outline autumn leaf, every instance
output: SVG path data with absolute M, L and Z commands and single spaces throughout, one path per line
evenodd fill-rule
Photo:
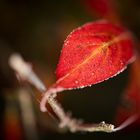
M 111 0 L 82 0 L 82 3 L 83 5 L 89 13 L 95 17 L 95 15 L 96 15 L 102 18 L 108 19 L 112 21 L 118 22 L 119 20 L 119 18 L 117 10 L 115 1 Z
M 80 88 L 94 84 L 99 83 L 109 78 L 114 76 L 119 73 L 125 69 L 128 63 L 130 63 L 134 55 L 133 48 L 134 47 L 130 33 L 122 27 L 113 24 L 109 22 L 104 20 L 100 20 L 100 21 L 88 23 L 74 30 L 67 38 L 64 43 L 61 53 L 58 65 L 57 66 L 56 73 L 57 79 L 56 83 L 53 87 L 61 87 L 65 89 Z
M 51 86 L 43 97 L 40 106 L 42 111 L 47 111 L 45 106 L 48 96 L 52 93 L 56 93 L 65 90 L 73 89 L 77 88 L 81 88 L 95 84 L 99 83 L 112 77 L 122 72 L 133 59 L 134 57 L 134 53 L 133 49 L 134 49 L 132 38 L 130 34 L 127 30 L 122 27 L 113 24 L 105 20 L 102 20 L 94 22 L 88 23 L 76 29 L 70 33 L 64 43 L 61 53 L 59 61 L 57 66 L 56 73 L 57 81 Z
M 139 74 L 140 70 L 140 57 L 138 57 L 134 63 L 132 65 L 130 71 L 130 75 L 127 86 L 123 94 L 122 95 L 121 104 L 118 108 L 116 118 L 116 124 L 118 125 L 120 124 L 125 120 L 133 115 L 137 114 L 139 116 L 137 120 L 134 125 L 136 126 L 140 126 L 140 72 Z

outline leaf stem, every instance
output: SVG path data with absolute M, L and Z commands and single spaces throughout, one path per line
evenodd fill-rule
M 51 107 L 56 115 L 57 115 L 60 121 L 59 127 L 61 128 L 65 128 L 64 127 L 68 129 L 72 132 L 80 131 L 91 132 L 99 131 L 108 132 L 114 132 L 122 129 L 132 123 L 136 120 L 134 116 L 134 119 L 133 117 L 125 121 L 123 124 L 116 128 L 114 128 L 114 125 L 105 123 L 104 121 L 100 123 L 96 124 L 88 124 L 84 123 L 81 121 L 71 117 L 70 113 L 65 113 L 65 112 L 62 107 L 56 100 L 57 93 L 64 90 L 63 88 L 51 88 L 47 90 L 44 84 L 43 83 L 34 72 L 32 69 L 30 64 L 24 61 L 22 57 L 18 54 L 13 54 L 9 59 L 9 64 L 13 70 L 15 70 L 17 75 L 22 79 L 20 80 L 25 80 L 36 87 L 41 93 L 45 93 L 43 96 L 42 100 L 40 104 L 40 108 L 43 112 L 47 111 L 47 108 L 45 106 L 47 101 Z

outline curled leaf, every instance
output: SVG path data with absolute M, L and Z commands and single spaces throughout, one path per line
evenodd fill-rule
M 74 30 L 67 38 L 64 43 L 61 53 L 58 65 L 57 66 L 56 73 L 57 79 L 56 83 L 53 87 L 61 87 L 65 89 L 80 88 L 101 82 L 109 78 L 114 76 L 119 73 L 125 69 L 128 63 L 130 63 L 134 55 L 132 38 L 129 32 L 122 27 L 113 24 L 107 21 L 102 20 L 100 21 L 88 23 Z

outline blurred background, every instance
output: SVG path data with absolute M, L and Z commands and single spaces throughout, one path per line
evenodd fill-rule
M 37 91 L 26 82 L 22 83 L 17 81 L 15 74 L 8 65 L 8 57 L 14 52 L 19 52 L 25 59 L 31 63 L 35 71 L 46 85 L 48 88 L 55 80 L 55 70 L 63 43 L 67 35 L 75 28 L 87 22 L 102 18 L 102 13 L 90 10 L 91 6 L 88 2 L 93 0 L 13 0 L 0 0 L 0 125 L 0 139 L 9 140 L 25 140 L 66 139 L 66 140 L 73 139 L 82 140 L 99 139 L 134 139 L 140 137 L 140 127 L 135 128 L 115 133 L 109 134 L 101 132 L 95 133 L 83 133 L 79 132 L 74 134 L 58 129 L 57 124 L 47 113 L 42 113 L 39 109 L 39 105 L 38 100 L 40 100 L 41 93 Z M 89 88 L 77 90 L 67 91 L 58 94 L 58 99 L 62 104 L 65 110 L 73 112 L 73 116 L 79 118 L 83 118 L 88 122 L 99 122 L 103 120 L 107 122 L 114 123 L 116 113 L 122 93 L 128 81 L 128 74 L 130 69 L 130 65 L 128 69 L 116 77 L 100 84 L 95 85 Z M 117 10 L 120 19 L 126 27 L 130 29 L 135 36 L 137 43 L 140 38 L 140 0 L 113 0 L 111 1 Z M 115 21 L 118 18 L 111 14 L 111 18 Z

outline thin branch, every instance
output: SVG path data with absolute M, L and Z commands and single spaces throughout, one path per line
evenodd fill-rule
M 57 93 L 64 90 L 65 89 L 60 88 L 54 89 L 55 88 L 51 88 L 47 91 L 46 92 L 46 88 L 42 82 L 33 71 L 30 64 L 25 62 L 19 54 L 14 54 L 10 57 L 9 62 L 11 68 L 15 70 L 17 75 L 23 80 L 27 80 L 30 84 L 34 85 L 41 93 L 45 93 L 43 96 L 40 106 L 42 111 L 44 112 L 47 111 L 45 105 L 47 101 L 51 107 L 56 115 L 57 115 L 60 121 L 60 123 L 59 127 L 62 128 L 67 128 L 72 132 L 80 131 L 93 132 L 98 131 L 109 132 L 113 132 L 118 131 L 122 129 L 132 123 L 137 119 L 137 117 L 129 118 L 123 124 L 116 128 L 114 128 L 114 125 L 110 124 L 106 124 L 104 121 L 98 124 L 86 124 L 84 123 L 80 120 L 75 119 L 71 117 L 70 113 L 65 113 L 65 112 L 62 107 L 56 100 Z
M 82 131 L 91 132 L 100 131 L 109 132 L 113 132 L 114 126 L 115 125 L 109 124 L 104 123 L 106 122 L 102 122 L 98 124 L 86 124 L 82 123 L 82 121 L 81 120 L 77 120 L 73 118 L 72 119 L 69 113 L 65 113 L 63 109 L 60 104 L 56 101 L 54 97 L 57 95 L 55 94 L 51 94 L 48 99 L 48 102 L 51 106 L 54 112 L 56 113 L 60 120 L 60 128 L 67 127 L 71 132 Z
M 45 92 L 46 91 L 46 87 L 44 85 L 34 72 L 32 69 L 31 65 L 23 60 L 23 58 L 18 54 L 14 54 L 10 57 L 9 61 L 9 65 L 12 66 L 10 67 L 16 71 L 16 73 L 19 77 L 20 78 L 23 80 L 27 80 L 28 81 L 33 85 L 39 90 L 42 92 Z

